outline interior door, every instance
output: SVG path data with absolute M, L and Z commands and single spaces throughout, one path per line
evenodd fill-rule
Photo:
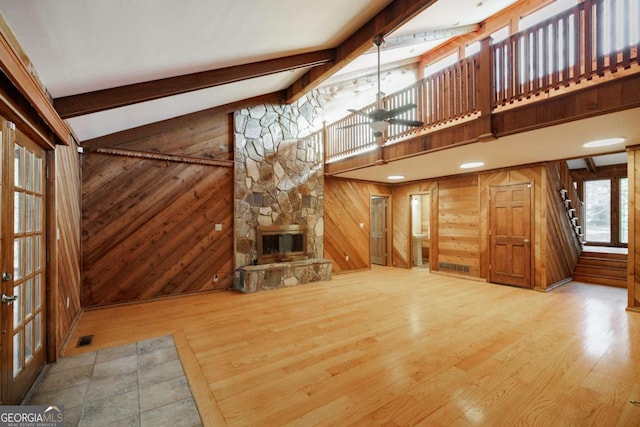
M 45 280 L 45 152 L 18 130 L 12 123 L 2 120 L 2 181 L 1 262 L 1 289 L 0 320 L 2 332 L 0 339 L 2 347 L 1 358 L 1 404 L 14 404 L 19 402 L 26 393 L 45 363 L 44 341 L 45 331 L 45 314 L 44 310 Z
M 490 276 L 490 282 L 530 288 L 531 284 L 531 205 L 531 184 L 516 184 L 514 185 L 492 187 L 490 193 L 491 208 L 490 213 L 490 249 L 491 253 Z
M 379 196 L 372 196 L 370 206 L 371 206 L 370 221 L 370 259 L 372 264 L 387 265 L 387 198 Z

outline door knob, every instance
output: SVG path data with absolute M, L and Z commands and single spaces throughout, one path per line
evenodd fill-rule
M 12 275 L 11 274 L 7 272 L 3 272 L 1 277 L 3 281 L 8 281 L 12 279 Z
M 1 299 L 2 303 L 6 303 L 9 305 L 13 304 L 13 302 L 17 300 L 19 296 L 15 295 L 8 295 L 3 293 Z

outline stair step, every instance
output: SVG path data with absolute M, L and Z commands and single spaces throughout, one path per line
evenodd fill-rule
M 627 266 L 627 261 L 625 260 L 604 258 L 594 257 L 590 257 L 580 256 L 578 263 L 579 265 L 592 266 L 599 266 L 611 268 L 618 268 L 626 270 Z
M 606 277 L 590 275 L 586 274 L 578 274 L 574 273 L 573 278 L 574 281 L 610 286 L 622 288 L 627 288 L 627 284 L 626 280 L 615 278 Z
M 609 278 L 613 278 L 626 279 L 627 274 L 627 270 L 626 266 L 622 268 L 602 266 L 598 265 L 587 265 L 581 263 L 577 264 L 575 269 L 574 274 L 583 274 L 595 276 L 600 276 Z
M 587 251 L 583 251 L 581 255 L 581 256 L 588 257 L 603 258 L 608 259 L 627 260 L 629 256 L 625 253 L 615 253 L 603 252 Z

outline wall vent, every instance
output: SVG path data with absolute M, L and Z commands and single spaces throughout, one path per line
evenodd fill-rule
M 469 273 L 470 271 L 470 266 L 457 264 L 440 262 L 438 265 L 439 269 L 452 271 L 465 273 Z
M 86 336 L 81 336 L 78 340 L 76 347 L 77 348 L 91 345 L 94 337 L 94 335 L 84 335 Z

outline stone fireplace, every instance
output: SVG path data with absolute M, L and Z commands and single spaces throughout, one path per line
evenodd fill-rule
M 287 286 L 312 280 L 325 280 L 331 271 L 331 263 L 323 259 L 324 161 L 322 139 L 313 133 L 322 126 L 319 122 L 324 101 L 317 91 L 313 91 L 291 105 L 259 105 L 234 112 L 234 150 L 235 168 L 234 233 L 235 267 L 238 272 L 236 288 L 246 292 L 280 285 Z M 269 253 L 266 258 L 258 255 L 264 244 L 264 235 L 277 228 L 301 230 L 296 236 L 282 237 L 282 245 L 303 243 L 303 250 L 287 254 Z M 248 279 L 248 274 L 253 282 L 257 280 L 256 289 L 248 289 L 244 284 Z M 280 238 L 267 238 L 267 244 L 280 245 Z M 268 276 L 274 280 L 262 287 L 260 279 Z

